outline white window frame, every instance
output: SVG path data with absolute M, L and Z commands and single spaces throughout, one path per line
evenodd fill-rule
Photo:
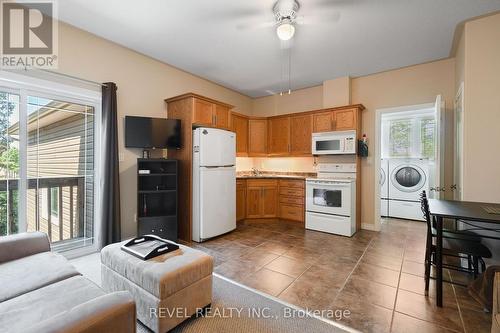
M 101 222 L 100 218 L 101 206 L 101 177 L 102 173 L 101 158 L 101 152 L 99 148 L 101 145 L 101 119 L 102 113 L 101 108 L 102 98 L 102 94 L 100 90 L 87 89 L 68 84 L 33 77 L 16 73 L 0 70 L 0 88 L 20 95 L 19 119 L 20 127 L 20 175 L 19 193 L 26 193 L 27 187 L 26 181 L 27 177 L 27 153 L 25 149 L 27 145 L 27 96 L 32 95 L 39 96 L 56 100 L 61 100 L 90 106 L 94 108 L 94 119 L 95 125 L 94 142 L 94 237 L 92 245 L 62 252 L 66 257 L 71 258 L 94 252 L 99 251 L 101 243 Z M 27 218 L 27 199 L 25 195 L 20 195 L 19 200 L 19 231 L 26 230 L 25 222 Z

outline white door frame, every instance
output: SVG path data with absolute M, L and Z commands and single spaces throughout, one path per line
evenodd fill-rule
M 453 184 L 455 185 L 460 184 L 460 188 L 457 187 L 453 193 L 453 200 L 463 200 L 463 165 L 464 167 L 463 158 L 463 140 L 464 128 L 463 124 L 464 118 L 464 82 L 462 81 L 457 91 L 454 101 L 454 153 L 453 160 L 454 164 L 453 171 Z M 460 133 L 458 131 L 457 115 L 460 111 L 462 124 Z M 457 162 L 457 155 L 461 155 L 461 165 L 459 166 Z M 460 144 L 457 144 L 458 136 L 460 134 L 461 140 Z M 456 191 L 459 191 L 459 195 L 456 199 L 455 196 Z M 461 108 L 459 112 L 458 106 L 460 102 Z M 458 166 L 460 168 L 458 171 Z
M 374 138 L 375 142 L 374 165 L 375 172 L 374 183 L 374 205 L 375 209 L 374 214 L 374 230 L 379 231 L 381 227 L 380 202 L 381 198 L 380 193 L 380 181 L 381 159 L 381 142 L 382 144 L 381 135 L 381 122 L 383 114 L 412 111 L 422 109 L 428 109 L 434 107 L 434 103 L 428 103 L 424 104 L 405 106 L 377 109 L 375 112 L 375 131 Z
M 77 257 L 100 250 L 101 246 L 101 223 L 100 219 L 101 205 L 101 152 L 100 148 L 101 130 L 101 104 L 102 94 L 100 90 L 93 90 L 29 76 L 0 70 L 0 86 L 10 89 L 19 91 L 20 98 L 29 94 L 42 95 L 47 98 L 60 99 L 70 102 L 85 104 L 94 108 L 94 143 L 95 147 L 94 156 L 95 173 L 94 176 L 94 240 L 92 245 L 62 252 L 62 254 L 69 258 Z M 27 120 L 26 101 L 20 100 L 20 134 L 27 135 Z M 25 147 L 20 146 L 20 176 L 27 177 L 27 153 L 25 149 L 27 142 L 23 138 Z M 20 214 L 20 218 L 26 219 L 26 211 L 27 205 L 26 198 L 21 196 L 19 204 Z M 27 191 L 26 179 L 20 181 L 20 190 Z M 27 224 L 20 224 L 24 229 Z

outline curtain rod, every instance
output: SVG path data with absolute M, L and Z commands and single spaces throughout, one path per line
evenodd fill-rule
M 90 80 L 84 79 L 67 74 L 58 72 L 55 72 L 50 70 L 31 67 L 25 67 L 24 70 L 27 71 L 37 71 L 47 73 L 52 75 L 66 78 L 71 79 L 77 81 L 83 82 L 94 85 L 102 87 L 108 86 L 104 83 L 102 83 Z

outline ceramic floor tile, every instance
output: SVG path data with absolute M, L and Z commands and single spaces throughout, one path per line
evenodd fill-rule
M 279 295 L 279 298 L 292 304 L 305 308 L 313 310 L 323 310 L 328 309 L 328 306 L 334 301 L 339 289 L 327 284 L 321 283 L 307 275 L 303 275 L 296 280 L 286 289 Z
M 366 253 L 361 259 L 361 263 L 366 263 L 385 268 L 397 271 L 401 271 L 402 260 L 395 257 L 388 256 L 376 254 Z
M 336 300 L 331 306 L 332 311 L 343 311 L 344 314 L 347 309 L 349 315 L 338 321 L 343 324 L 363 332 L 370 333 L 385 333 L 390 331 L 391 320 L 393 311 L 382 307 L 365 302 L 357 297 L 353 297 L 347 294 L 338 296 Z
M 262 250 L 255 248 L 239 258 L 239 260 L 253 263 L 256 267 L 262 267 L 278 257 L 278 255 Z
M 292 248 L 294 246 L 285 244 L 278 242 L 270 241 L 266 241 L 258 246 L 257 248 L 277 255 L 281 255 Z
M 467 308 L 461 307 L 461 312 L 463 320 L 465 327 L 465 331 L 468 333 L 491 333 L 491 328 L 492 318 L 491 313 L 487 313 L 482 311 L 471 310 Z
M 355 269 L 352 274 L 353 277 L 357 277 L 365 279 L 380 283 L 393 287 L 397 287 L 399 279 L 399 272 L 384 268 L 364 263 L 360 263 Z
M 306 262 L 308 261 L 292 259 L 287 257 L 281 256 L 272 261 L 265 266 L 265 268 L 296 278 L 306 271 L 311 265 Z
M 399 289 L 401 289 L 422 295 L 425 295 L 425 281 L 424 277 L 414 275 L 406 273 L 402 273 L 400 278 Z M 445 298 L 450 299 L 455 297 L 452 285 L 448 283 L 443 283 L 443 294 Z M 430 279 L 429 288 L 429 297 L 435 298 L 436 294 L 435 284 L 435 280 Z
M 391 331 L 393 333 L 449 333 L 453 333 L 458 331 L 449 330 L 432 323 L 408 316 L 399 312 L 395 312 L 394 314 Z
M 264 268 L 263 268 L 250 275 L 243 280 L 245 284 L 253 288 L 274 296 L 277 296 L 291 284 L 295 279 L 286 275 Z
M 357 297 L 365 302 L 368 302 L 391 310 L 394 309 L 396 295 L 397 289 L 383 284 L 355 277 L 351 277 L 341 291 L 341 294 L 346 293 L 353 297 Z
M 448 329 L 460 331 L 462 330 L 462 324 L 455 298 L 451 299 L 443 298 L 443 307 L 437 307 L 435 299 L 400 289 L 398 291 L 395 310 L 410 316 L 433 323 Z

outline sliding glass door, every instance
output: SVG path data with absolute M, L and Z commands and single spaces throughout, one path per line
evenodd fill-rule
M 28 89 L 21 86 L 17 94 L 0 88 L 0 153 L 0 231 L 2 235 L 26 231 L 40 231 L 46 233 L 51 241 L 53 249 L 57 251 L 68 251 L 90 246 L 95 247 L 97 242 L 96 213 L 96 169 L 97 165 L 96 144 L 96 113 L 99 105 L 97 101 L 76 99 L 72 96 Z
M 19 132 L 18 128 L 19 122 L 19 110 L 20 98 L 19 94 L 13 93 L 9 90 L 0 88 L 0 235 L 5 235 L 19 232 L 19 168 L 20 164 L 19 143 Z

